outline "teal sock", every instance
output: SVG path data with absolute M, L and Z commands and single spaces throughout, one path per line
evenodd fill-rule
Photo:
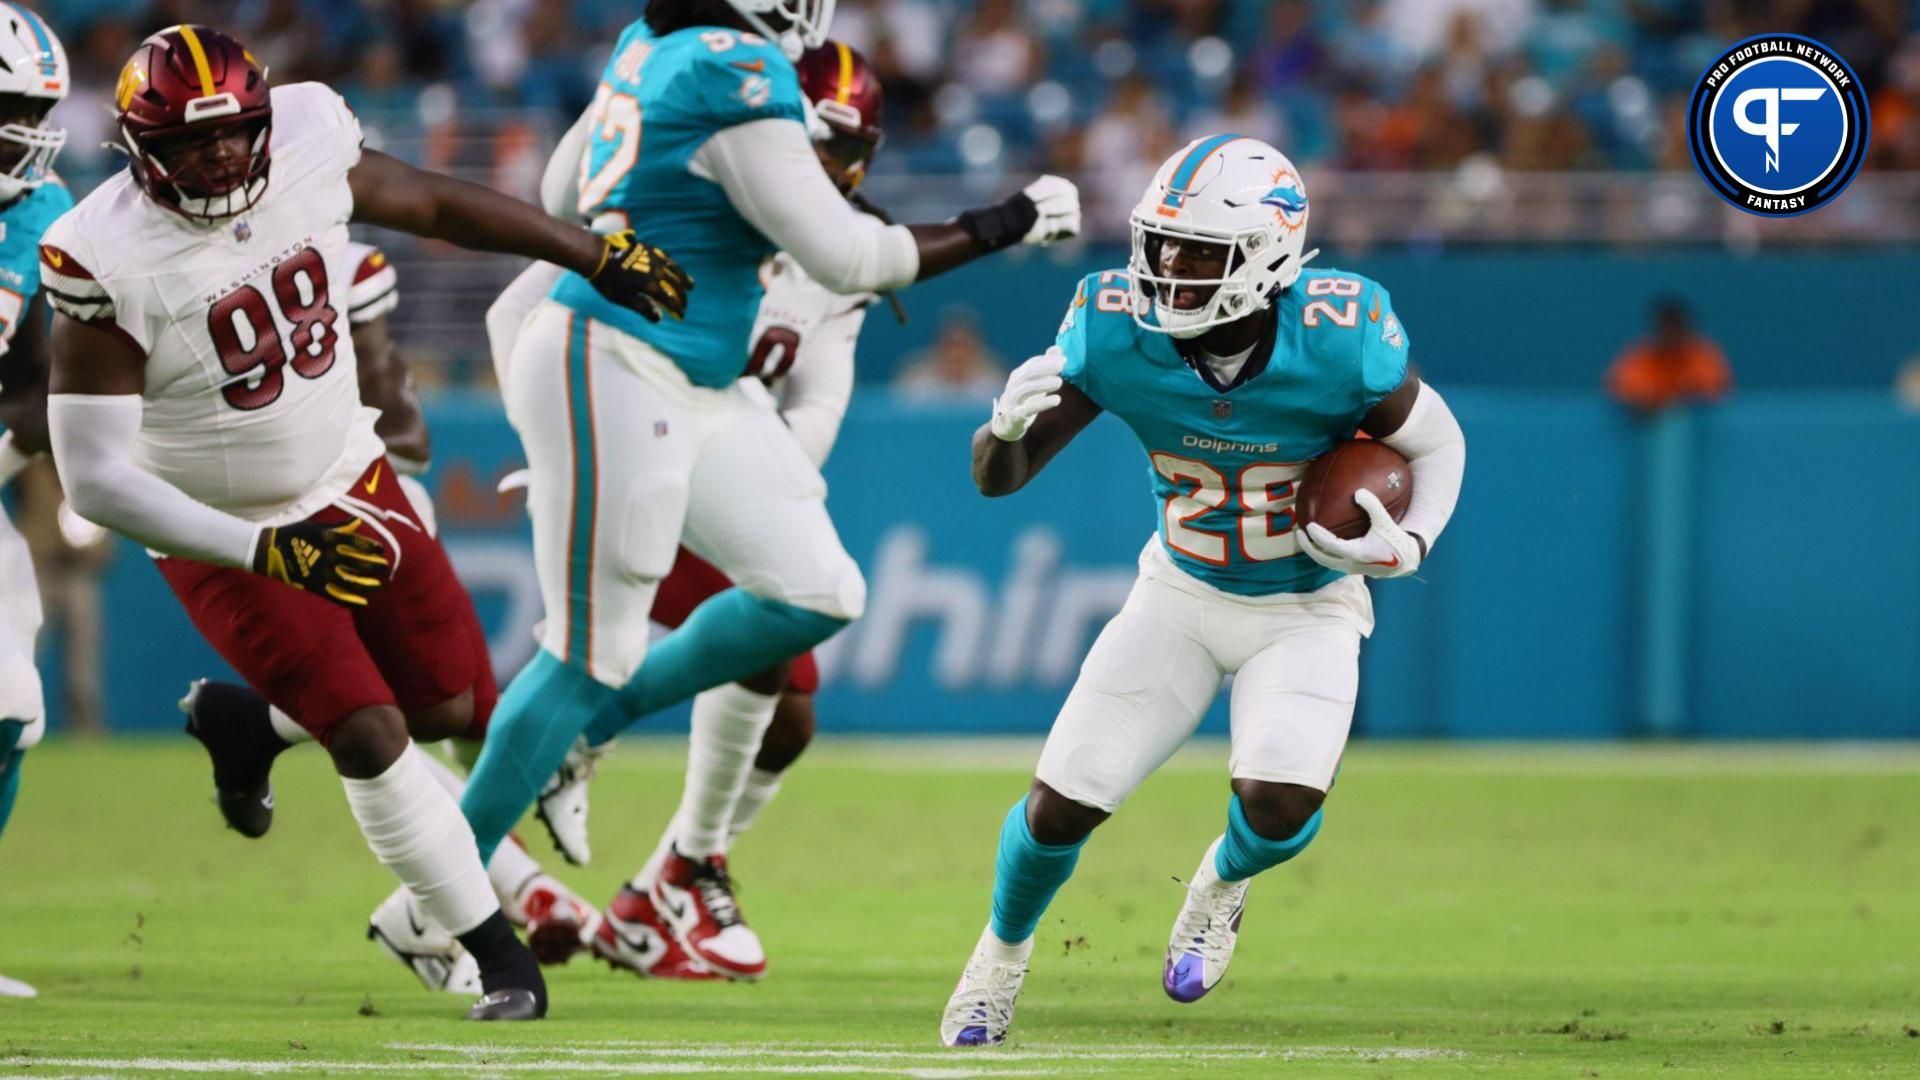
M 638 719 L 711 688 L 754 675 L 820 644 L 847 624 L 845 620 L 731 588 L 703 602 L 681 626 L 652 645 L 643 664 L 619 694 L 623 715 L 605 711 L 596 716 L 588 732 L 589 741 L 600 745 Z
M 1300 854 L 1316 836 L 1322 823 L 1322 810 L 1317 810 L 1293 836 L 1282 840 L 1268 839 L 1256 833 L 1246 819 L 1239 796 L 1235 795 L 1230 802 L 1227 828 L 1215 856 L 1215 872 L 1223 881 L 1234 882 L 1244 880 L 1289 860 Z
M 4 832 L 18 793 L 25 751 L 15 749 L 24 732 L 26 723 L 16 720 L 0 721 L 0 833 Z
M 542 649 L 508 686 L 496 705 L 481 754 L 471 773 L 460 805 L 474 832 L 484 864 L 536 798 L 541 788 L 563 761 L 570 747 L 599 709 L 614 697 L 615 691 Z
M 1017 944 L 1032 937 L 1043 914 L 1060 887 L 1072 876 L 1084 840 L 1066 845 L 1044 845 L 1035 840 L 1027 822 L 1027 800 L 1024 796 L 1005 817 L 999 840 L 990 927 L 994 935 L 1007 944 Z

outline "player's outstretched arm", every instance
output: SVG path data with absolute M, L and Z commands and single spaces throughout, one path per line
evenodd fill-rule
M 727 128 L 710 137 L 693 158 L 696 171 L 720 185 L 741 215 L 829 289 L 843 294 L 896 288 L 934 276 L 1004 248 L 1020 244 L 1046 244 L 1076 236 L 1082 223 L 1078 191 L 1069 180 L 1046 176 L 999 204 L 961 214 L 953 223 L 892 226 L 854 208 L 825 175 L 802 124 L 786 119 L 762 119 Z
M 408 366 L 395 347 L 389 329 L 385 315 L 353 326 L 352 335 L 358 366 L 360 395 L 364 403 L 381 411 L 375 432 L 383 441 L 390 456 L 424 468 L 430 459 L 431 449 L 428 429 Z
M 358 534 L 359 520 L 345 527 L 322 527 L 309 522 L 267 528 L 201 503 L 134 463 L 141 422 L 146 357 L 132 342 L 99 327 L 56 313 L 53 326 L 48 412 L 52 448 L 70 506 L 82 517 L 159 551 L 217 565 L 247 568 L 350 606 L 365 606 L 367 592 L 380 586 L 388 563 L 380 542 Z
M 662 311 L 677 317 L 684 314 L 692 279 L 664 252 L 638 241 L 631 230 L 604 236 L 557 219 L 531 205 L 485 187 L 418 169 L 380 152 L 366 150 L 348 176 L 355 204 L 353 220 L 477 250 L 519 255 L 547 262 L 582 274 L 607 298 L 656 321 Z
M 988 497 L 999 497 L 1020 490 L 1063 448 L 1101 412 L 1101 408 L 1076 387 L 1065 383 L 1060 376 L 1066 359 L 1057 347 L 1029 360 L 1013 371 L 1001 396 L 995 399 L 993 418 L 975 432 L 972 443 L 973 477 L 979 490 Z

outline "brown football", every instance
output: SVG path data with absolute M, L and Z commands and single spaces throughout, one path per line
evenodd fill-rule
M 1366 512 L 1352 498 L 1358 490 L 1369 489 L 1379 498 L 1395 521 L 1402 519 L 1410 503 L 1414 484 L 1409 463 L 1400 453 L 1374 439 L 1357 439 L 1340 442 L 1310 463 L 1302 479 L 1295 506 L 1301 523 L 1318 523 L 1342 539 L 1353 539 L 1366 534 L 1370 523 Z

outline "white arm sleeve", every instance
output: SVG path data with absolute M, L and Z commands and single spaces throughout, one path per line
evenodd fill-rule
M 578 190 L 581 162 L 586 153 L 591 128 L 590 109 L 563 135 L 544 171 L 540 186 L 540 203 L 549 215 L 567 221 L 577 221 L 580 215 Z
M 803 125 L 789 119 L 764 119 L 729 127 L 710 137 L 692 157 L 691 171 L 720 185 L 739 214 L 797 262 L 811 277 L 834 292 L 846 294 L 902 287 L 913 282 L 919 271 L 919 251 L 907 226 L 885 224 L 855 209 L 834 186 L 819 163 Z
M 133 463 L 133 455 L 142 422 L 143 406 L 140 396 L 63 394 L 50 395 L 48 409 L 52 446 L 69 505 L 83 518 L 131 538 L 152 549 L 217 565 L 249 567 L 259 526 L 199 502 Z
M 1402 529 L 1423 539 L 1429 552 L 1453 514 L 1463 482 L 1466 453 L 1464 433 L 1443 398 L 1430 386 L 1422 383 L 1413 406 L 1401 428 L 1380 440 L 1406 457 L 1411 465 L 1414 485 L 1411 502 L 1400 524 Z
M 823 466 L 834 445 L 853 390 L 855 348 L 865 316 L 865 305 L 853 305 L 846 311 L 827 318 L 802 341 L 796 362 L 779 387 L 780 413 L 814 465 Z
M 542 299 L 546 297 L 565 271 L 554 265 L 542 262 L 535 262 L 515 278 L 488 309 L 485 320 L 497 384 L 504 389 L 510 382 L 510 363 L 519 334 L 527 319 Z

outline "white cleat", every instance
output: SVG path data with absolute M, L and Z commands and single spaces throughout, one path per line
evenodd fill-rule
M 990 928 L 984 931 L 947 1005 L 941 1024 L 941 1041 L 949 1047 L 994 1045 L 1004 1042 L 1011 1024 L 1015 1003 L 1026 973 L 1033 946 L 1031 938 L 1017 946 L 1010 947 L 1000 942 Z
M 1246 896 L 1251 879 L 1230 883 L 1218 879 L 1214 861 L 1221 839 L 1217 839 L 1209 847 L 1189 884 L 1187 897 L 1172 929 L 1163 972 L 1163 990 L 1176 1002 L 1191 1003 L 1206 995 L 1224 977 L 1235 948 Z
M 34 998 L 38 996 L 36 989 L 29 984 L 0 975 L 0 998 L 14 998 L 21 999 Z
M 576 740 L 562 764 L 540 792 L 535 805 L 536 816 L 546 827 L 557 850 L 571 864 L 585 866 L 590 862 L 591 853 L 587 830 L 588 805 L 587 786 L 597 770 L 599 761 L 612 746 L 611 742 L 594 747 L 582 736 Z
M 368 938 L 409 969 L 427 989 L 476 997 L 484 993 L 477 962 L 452 935 L 429 919 L 409 892 L 403 886 L 389 896 L 373 913 L 369 920 Z

